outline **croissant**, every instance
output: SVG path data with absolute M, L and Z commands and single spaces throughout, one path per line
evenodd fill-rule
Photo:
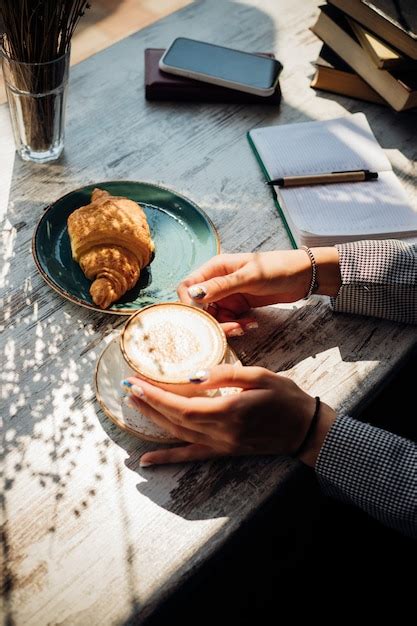
M 90 203 L 75 210 L 69 217 L 67 221 L 73 259 L 78 262 L 86 277 L 93 281 L 89 291 L 93 300 L 101 309 L 106 309 L 137 283 L 141 270 L 149 264 L 153 258 L 154 246 L 144 211 L 136 202 L 126 198 L 113 196 L 104 190 L 94 189 Z

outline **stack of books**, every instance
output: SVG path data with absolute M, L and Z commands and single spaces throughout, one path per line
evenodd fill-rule
M 417 107 L 417 0 L 328 0 L 328 3 L 320 7 L 320 14 L 312 30 L 323 42 L 312 83 L 314 88 L 349 96 L 372 102 L 384 103 L 399 111 Z

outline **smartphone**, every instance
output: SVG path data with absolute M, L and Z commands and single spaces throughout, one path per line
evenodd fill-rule
M 159 61 L 159 69 L 165 72 L 182 76 L 261 96 L 269 96 L 274 93 L 282 67 L 281 63 L 274 59 L 221 46 L 182 37 L 178 37 L 169 47 Z

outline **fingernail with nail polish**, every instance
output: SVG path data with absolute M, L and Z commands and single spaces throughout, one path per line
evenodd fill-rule
M 205 290 L 202 286 L 198 285 L 193 285 L 188 288 L 188 295 L 193 299 L 202 299 L 206 295 L 206 291 Z
M 120 384 L 124 392 L 130 392 L 133 385 L 127 380 L 122 380 Z
M 204 382 L 208 379 L 209 373 L 205 370 L 201 370 L 196 372 L 189 377 L 190 382 L 195 383 L 200 383 Z
M 131 390 L 132 394 L 140 398 L 143 398 L 144 396 L 144 392 L 142 388 L 137 385 L 132 385 Z
M 231 337 L 235 337 L 244 335 L 244 331 L 240 328 L 237 328 L 232 330 L 227 334 Z

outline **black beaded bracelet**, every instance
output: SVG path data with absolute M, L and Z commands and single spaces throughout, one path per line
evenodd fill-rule
M 295 458 L 300 456 L 304 451 L 315 429 L 318 420 L 320 409 L 320 403 L 321 405 L 320 397 L 315 397 L 316 404 L 314 413 L 308 429 L 306 434 L 303 440 L 299 446 L 296 450 L 291 456 Z

